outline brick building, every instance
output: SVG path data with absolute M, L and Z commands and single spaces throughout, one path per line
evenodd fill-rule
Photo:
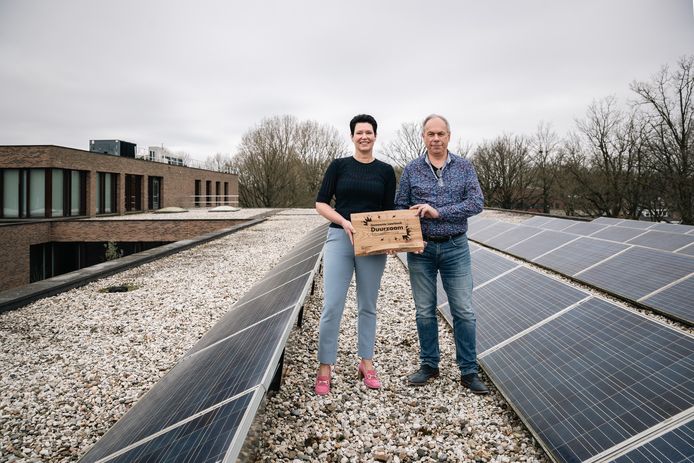
M 225 173 L 51 145 L 34 146 L 0 146 L 0 291 L 43 279 L 103 261 L 103 242 L 117 241 L 128 254 L 164 243 L 184 239 L 231 225 L 235 221 L 215 220 L 184 221 L 180 220 L 110 220 L 126 214 L 142 213 L 174 206 L 186 208 L 237 205 L 238 191 L 237 174 Z

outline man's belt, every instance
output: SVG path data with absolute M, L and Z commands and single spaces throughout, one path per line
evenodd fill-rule
M 423 237 L 424 241 L 438 243 L 442 243 L 447 242 L 456 238 L 460 236 L 464 235 L 464 233 L 460 233 L 458 234 L 451 235 L 445 236 L 425 236 Z

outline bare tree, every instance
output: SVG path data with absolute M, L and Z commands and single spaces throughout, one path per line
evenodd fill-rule
M 335 128 L 327 125 L 320 124 L 314 121 L 305 121 L 299 124 L 296 140 L 296 152 L 298 157 L 300 180 L 297 186 L 297 206 L 306 207 L 313 206 L 326 169 L 333 159 L 344 156 L 348 153 L 348 148 Z
M 641 166 L 641 154 L 638 136 L 637 117 L 635 113 L 627 114 L 617 108 L 617 103 L 615 97 L 608 97 L 590 105 L 585 119 L 577 121 L 578 128 L 581 133 L 581 140 L 576 143 L 576 148 L 569 163 L 573 174 L 583 190 L 583 196 L 593 205 L 592 209 L 599 215 L 618 217 L 624 214 L 632 218 L 639 218 L 634 216 L 635 208 L 629 207 L 635 193 L 628 190 L 634 186 L 631 182 L 638 182 L 638 173 Z
M 535 182 L 534 186 L 537 191 L 534 202 L 539 204 L 540 209 L 545 213 L 550 213 L 551 201 L 557 179 L 558 163 L 557 163 L 560 140 L 556 133 L 551 130 L 551 126 L 543 122 L 540 122 L 536 132 L 530 143 L 530 156 Z
M 533 181 L 528 153 L 529 149 L 529 142 L 521 136 L 504 135 L 489 142 L 482 143 L 475 151 L 472 159 L 483 191 L 485 195 L 485 201 L 488 206 L 510 209 L 523 209 L 527 206 L 529 197 L 532 191 L 529 187 Z
M 232 160 L 231 155 L 218 152 L 213 155 L 207 157 L 204 163 L 205 168 L 211 170 L 221 172 L 225 172 L 229 170 L 232 164 Z
M 633 82 L 630 87 L 638 96 L 637 103 L 647 111 L 648 117 L 647 122 L 650 130 L 648 144 L 655 161 L 651 167 L 668 178 L 665 193 L 685 224 L 694 224 L 694 100 L 694 56 L 680 58 L 674 70 L 670 70 L 668 66 L 664 66 L 649 82 Z
M 421 123 L 413 122 L 404 122 L 396 133 L 395 138 L 381 150 L 381 154 L 388 157 L 395 165 L 401 169 L 405 167 L 410 161 L 415 159 L 423 153 L 425 146 L 422 137 L 422 127 Z
M 325 166 L 333 159 L 346 151 L 344 144 L 339 138 L 336 129 L 310 121 L 302 122 L 292 116 L 284 115 L 265 119 L 257 126 L 244 134 L 233 164 L 239 173 L 239 200 L 243 207 L 292 207 L 313 205 Z

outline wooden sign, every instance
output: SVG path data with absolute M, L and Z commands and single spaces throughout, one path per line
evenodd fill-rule
M 350 214 L 351 222 L 355 230 L 354 239 L 355 255 L 360 256 L 385 253 L 389 251 L 404 252 L 423 251 L 424 246 L 419 217 L 416 216 L 416 211 L 408 210 L 393 210 Z

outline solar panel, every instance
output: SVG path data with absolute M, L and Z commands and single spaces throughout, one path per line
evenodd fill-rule
M 639 300 L 639 302 L 654 309 L 659 312 L 664 313 L 670 316 L 690 324 L 694 324 L 694 275 L 690 275 L 689 277 L 665 289 L 645 298 Z
M 166 462 L 171 461 L 213 463 L 222 461 L 236 436 L 252 397 L 255 394 L 251 391 L 234 400 L 230 401 L 188 421 L 184 422 L 149 440 L 145 441 L 109 460 L 114 463 L 147 462 Z M 81 462 L 94 462 L 95 460 L 89 453 Z M 262 392 L 255 391 L 257 395 L 263 396 Z
M 591 235 L 591 237 L 604 239 L 619 242 L 625 242 L 642 234 L 646 231 L 636 229 L 616 226 L 611 226 L 599 231 L 598 231 Z
M 118 452 L 112 461 L 206 461 L 213 462 L 235 458 L 257 409 L 274 376 L 285 342 L 319 259 L 325 237 L 325 225 L 313 230 L 272 270 L 234 305 L 230 311 L 121 419 L 89 451 L 82 461 L 95 461 Z
M 469 238 L 483 243 L 490 238 L 502 233 L 513 228 L 518 225 L 506 222 L 497 222 L 499 221 L 486 227 L 480 230 L 476 230 L 468 234 Z
M 88 454 L 90 459 L 97 460 L 161 431 L 260 384 L 269 383 L 273 373 L 266 370 L 278 348 L 280 339 L 284 336 L 293 311 L 286 310 L 272 317 L 193 355 L 185 357 L 170 371 L 127 413 L 101 438 Z
M 564 232 L 571 233 L 584 236 L 587 236 L 599 231 L 607 227 L 607 225 L 594 223 L 595 222 L 577 222 L 563 230 Z
M 545 267 L 552 269 L 566 275 L 571 276 L 628 248 L 630 246 L 620 243 L 584 237 L 580 238 L 548 253 L 533 261 Z
M 186 354 L 187 356 L 207 347 L 277 313 L 297 304 L 302 297 L 307 285 L 305 278 L 297 278 L 281 286 L 273 288 L 267 292 L 252 299 L 245 298 L 231 308 Z
M 520 267 L 473 291 L 473 304 L 477 317 L 477 344 L 478 352 L 483 352 L 585 298 L 587 294 L 582 291 L 526 267 Z
M 670 463 L 682 463 L 694 461 L 694 441 L 692 437 L 694 434 L 694 421 L 690 421 L 644 444 L 613 460 L 613 463 L 640 463 L 647 462 Z
M 524 241 L 517 244 L 506 249 L 509 253 L 523 258 L 528 260 L 532 260 L 540 256 L 545 253 L 565 244 L 573 240 L 578 239 L 576 235 L 569 234 L 561 232 L 549 230 L 545 230 L 540 233 L 529 238 Z
M 593 267 L 574 275 L 574 277 L 594 286 L 635 301 L 673 282 L 694 272 L 694 259 L 688 256 L 646 248 L 633 247 Z
M 694 401 L 694 338 L 664 325 L 600 299 L 592 298 L 496 350 L 479 356 L 479 361 L 486 372 L 554 460 L 561 462 L 584 461 L 640 433 L 660 425 L 665 420 L 691 408 Z
M 687 255 L 694 256 L 694 244 L 692 245 L 690 245 L 684 248 L 682 248 L 676 251 L 679 254 L 683 254 Z
M 600 217 L 593 220 L 592 219 L 592 223 L 595 223 L 609 225 L 616 225 L 624 221 L 623 220 L 623 219 L 607 217 Z
M 672 233 L 678 233 L 685 234 L 694 231 L 694 226 L 690 225 L 677 224 L 667 223 L 656 223 L 651 229 L 651 230 L 671 232 Z
M 485 244 L 496 249 L 504 250 L 513 245 L 517 244 L 517 243 L 541 232 L 542 229 L 535 227 L 530 227 L 523 225 L 519 225 L 501 234 L 486 240 Z
M 496 223 L 498 223 L 498 221 L 494 219 L 480 218 L 472 222 L 468 218 L 468 236 L 473 232 L 477 232 L 482 230 L 487 227 Z
M 518 266 L 519 264 L 509 259 L 488 250 L 482 249 L 473 256 L 472 263 L 472 267 L 474 286 L 476 288 L 501 274 Z
M 567 228 L 579 222 L 573 220 L 567 219 L 552 218 L 551 220 L 541 225 L 540 228 L 548 230 L 562 231 Z
M 694 243 L 694 236 L 658 231 L 648 231 L 643 234 L 627 241 L 628 244 L 634 244 L 662 250 L 673 251 L 687 246 Z
M 652 227 L 656 224 L 653 222 L 625 219 L 617 225 L 624 227 L 644 230 L 653 228 Z
M 522 225 L 529 226 L 540 227 L 544 224 L 552 220 L 552 218 L 551 217 L 541 216 L 535 216 L 533 217 L 528 219 L 522 222 Z

